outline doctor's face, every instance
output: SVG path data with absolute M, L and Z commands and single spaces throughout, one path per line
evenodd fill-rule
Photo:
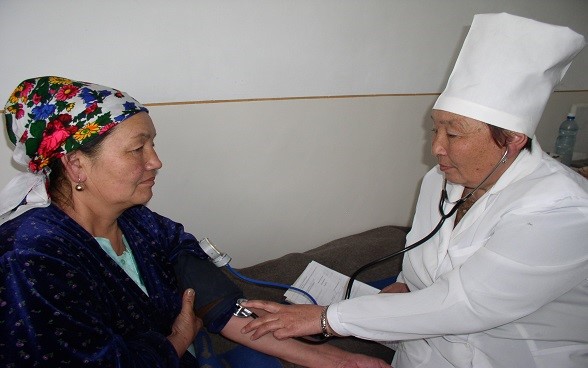
M 432 154 L 437 158 L 440 170 L 444 173 L 446 179 L 450 182 L 462 185 L 468 188 L 473 188 L 480 184 L 500 160 L 505 151 L 504 147 L 499 147 L 493 139 L 488 125 L 480 121 L 441 110 L 433 110 L 432 117 L 434 125 L 433 129 Z M 483 186 L 482 189 L 487 189 L 495 183 L 506 168 L 501 168 L 494 173 Z

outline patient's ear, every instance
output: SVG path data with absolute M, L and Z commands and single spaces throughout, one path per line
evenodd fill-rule
M 81 155 L 78 151 L 63 155 L 60 159 L 65 172 L 71 182 L 77 183 L 78 182 L 82 182 L 86 180 L 86 176 L 81 163 Z

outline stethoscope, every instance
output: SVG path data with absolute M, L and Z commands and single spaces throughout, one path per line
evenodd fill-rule
M 446 220 L 454 215 L 461 205 L 465 202 L 494 174 L 501 164 L 507 163 L 508 148 L 506 148 L 505 152 L 490 172 L 470 193 L 453 202 L 449 201 L 446 188 L 447 180 L 444 179 L 438 208 L 441 216 L 440 220 L 430 233 L 416 242 L 396 252 L 366 264 L 358 269 L 350 276 L 344 297 L 344 299 L 349 299 L 353 283 L 359 274 L 369 268 L 377 264 L 405 253 L 423 244 L 433 237 L 441 228 Z M 449 212 L 445 213 L 445 202 L 453 205 Z
M 441 196 L 438 209 L 441 216 L 440 220 L 431 232 L 423 238 L 401 250 L 371 262 L 361 267 L 350 276 L 345 294 L 343 299 L 349 299 L 353 283 L 359 274 L 365 270 L 377 264 L 405 253 L 421 245 L 433 237 L 439 231 L 446 220 L 454 215 L 460 206 L 466 201 L 494 174 L 501 164 L 507 163 L 508 147 L 505 152 L 487 176 L 468 194 L 453 202 L 449 201 L 446 188 L 447 180 L 444 180 L 441 192 Z M 226 265 L 236 276 L 250 282 L 252 280 L 245 278 L 230 268 L 228 264 L 231 258 L 221 252 L 206 238 L 199 242 L 204 250 L 218 267 Z M 239 299 L 236 303 L 236 309 L 233 315 L 242 318 L 252 317 L 253 318 L 259 318 L 256 314 L 240 304 L 246 299 Z M 297 337 L 296 339 L 313 344 L 321 344 L 331 339 L 320 334 L 317 335 Z M 446 214 L 444 208 L 446 202 L 454 205 Z

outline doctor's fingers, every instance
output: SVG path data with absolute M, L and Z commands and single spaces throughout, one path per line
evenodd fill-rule
M 250 300 L 241 304 L 247 308 L 260 309 L 272 314 L 279 315 L 278 318 L 289 320 L 296 320 L 300 322 L 314 320 L 320 321 L 320 316 L 324 307 L 312 304 L 296 304 L 286 305 L 268 301 L 254 300 Z
M 267 312 L 272 313 L 276 313 L 280 311 L 284 305 L 269 301 L 259 300 L 248 300 L 243 302 L 242 301 L 242 305 L 247 308 L 261 309 L 266 311 Z
M 253 333 L 250 337 L 251 340 L 256 340 L 265 335 L 269 333 L 274 333 L 274 338 L 279 339 L 274 332 L 284 327 L 281 320 L 275 318 L 274 315 L 268 315 L 263 317 L 255 319 L 247 324 L 242 328 L 241 333 L 246 334 L 253 332 Z M 271 319 L 267 320 L 267 317 L 272 317 Z
M 310 335 L 321 332 L 320 317 L 323 307 L 314 305 L 291 305 L 289 306 L 279 305 L 279 312 L 271 313 L 253 320 L 242 329 L 242 333 L 247 333 L 256 330 L 252 337 L 257 338 L 269 332 L 274 332 L 274 336 L 279 339 L 290 337 Z
M 283 340 L 288 338 L 308 335 L 313 334 L 305 323 L 300 323 L 299 320 L 293 320 L 287 316 L 282 317 L 280 314 L 268 314 L 268 315 L 255 319 L 244 326 L 241 332 L 245 334 L 252 332 L 254 333 L 250 336 L 250 340 L 255 340 L 271 332 L 276 340 Z

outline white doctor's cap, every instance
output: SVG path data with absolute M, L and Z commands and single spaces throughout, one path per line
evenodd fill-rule
M 529 137 L 533 136 L 548 99 L 554 88 L 562 79 L 575 56 L 581 51 L 585 44 L 584 37 L 568 28 L 543 23 L 529 19 L 504 13 L 498 14 L 483 14 L 475 16 L 445 89 L 436 102 L 433 108 L 450 112 L 485 122 L 508 130 L 523 133 Z

